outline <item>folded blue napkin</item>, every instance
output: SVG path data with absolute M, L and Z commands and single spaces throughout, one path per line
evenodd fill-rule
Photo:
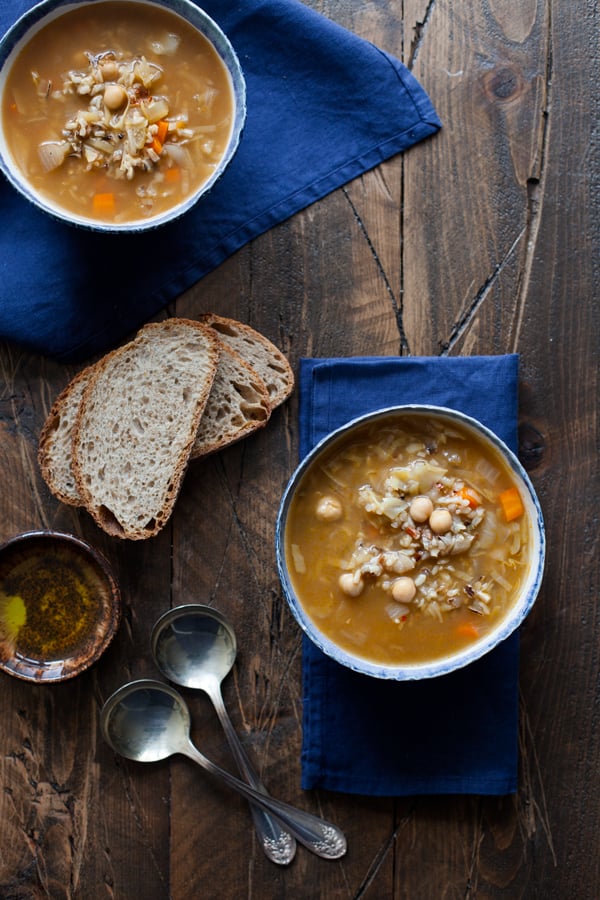
M 368 795 L 462 794 L 503 795 L 515 792 L 517 786 L 519 637 L 517 632 L 486 656 L 456 673 L 420 682 L 392 682 L 368 678 L 341 666 L 322 654 L 307 638 L 303 638 L 303 721 L 302 786 Z M 406 403 L 425 403 L 451 407 L 479 419 L 515 450 L 516 446 L 518 359 L 516 355 L 493 357 L 439 358 L 357 358 L 342 360 L 302 360 L 300 368 L 300 453 L 304 456 L 319 439 L 357 415 L 383 407 Z
M 0 337 L 66 361 L 79 361 L 116 343 L 254 237 L 386 159 L 439 130 L 440 123 L 427 96 L 410 72 L 397 60 L 295 0 L 205 0 L 200 4 L 226 32 L 239 56 L 247 83 L 249 113 L 239 149 L 220 182 L 182 219 L 153 231 L 131 236 L 95 234 L 55 222 L 27 202 L 0 175 L 0 204 L 4 224 L 0 230 Z M 0 0 L 0 29 L 2 33 L 33 3 L 29 0 Z

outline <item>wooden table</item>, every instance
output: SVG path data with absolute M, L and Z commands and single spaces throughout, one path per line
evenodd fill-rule
M 55 528 L 81 534 L 105 552 L 117 570 L 124 597 L 124 619 L 117 639 L 99 665 L 72 681 L 48 688 L 1 676 L 0 896 L 5 900 L 80 898 L 84 900 L 219 900 L 305 898 L 597 898 L 600 894 L 600 635 L 598 512 L 598 317 L 599 257 L 598 123 L 599 119 L 598 13 L 595 4 L 533 0 L 362 2 L 358 0 L 311 0 L 311 6 L 403 59 L 428 91 L 444 124 L 443 132 L 337 191 L 244 248 L 165 311 L 193 318 L 208 309 L 249 322 L 278 343 L 296 367 L 300 356 L 521 354 L 521 452 L 544 506 L 549 546 L 547 576 L 535 610 L 522 630 L 520 769 L 518 794 L 506 798 L 446 797 L 372 799 L 299 789 L 301 732 L 300 634 L 281 596 L 274 559 L 274 525 L 278 500 L 297 459 L 297 395 L 275 413 L 267 430 L 189 469 L 171 524 L 151 542 L 129 543 L 107 538 L 84 513 L 61 505 L 48 493 L 35 463 L 38 433 L 54 397 L 76 370 L 9 346 L 2 346 L 0 538 L 34 528 Z M 273 794 L 337 822 L 347 834 L 350 851 L 340 862 L 325 862 L 300 849 L 290 869 L 276 867 L 258 850 L 245 801 L 213 782 L 183 758 L 149 767 L 118 759 L 99 736 L 98 711 L 105 698 L 127 679 L 156 675 L 149 655 L 150 626 L 169 605 L 190 601 L 214 604 L 232 620 L 239 639 L 239 660 L 223 691 L 235 726 Z M 216 718 L 204 696 L 190 696 L 195 736 L 207 756 L 232 767 Z

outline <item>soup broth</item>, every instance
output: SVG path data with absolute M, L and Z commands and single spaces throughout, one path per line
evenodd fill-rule
M 228 71 L 209 41 L 175 13 L 157 6 L 107 1 L 69 10 L 41 28 L 18 54 L 6 78 L 2 113 L 5 138 L 12 157 L 34 189 L 54 205 L 86 219 L 109 223 L 129 223 L 158 215 L 186 199 L 211 177 L 227 149 L 233 126 L 233 94 Z
M 286 560 L 293 589 L 305 612 L 323 634 L 349 653 L 379 664 L 395 665 L 429 662 L 456 654 L 494 629 L 504 619 L 527 572 L 530 541 L 528 517 L 510 470 L 501 457 L 458 424 L 407 414 L 401 418 L 366 423 L 360 430 L 336 443 L 306 470 L 289 507 L 284 536 Z

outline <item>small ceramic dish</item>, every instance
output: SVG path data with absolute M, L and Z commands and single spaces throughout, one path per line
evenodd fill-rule
M 412 405 L 379 410 L 354 420 L 323 439 L 301 463 L 289 482 L 281 501 L 276 528 L 277 565 L 285 597 L 300 627 L 316 646 L 334 660 L 364 675 L 393 680 L 418 680 L 443 675 L 474 662 L 510 636 L 528 615 L 538 594 L 544 570 L 545 540 L 542 512 L 532 484 L 516 456 L 495 434 L 475 419 L 448 408 Z
M 47 531 L 21 533 L 0 546 L 0 669 L 23 680 L 40 683 L 60 682 L 78 675 L 94 663 L 104 652 L 112 640 L 119 626 L 121 614 L 120 592 L 114 575 L 106 559 L 88 543 L 73 535 Z
M 239 60 L 227 36 L 209 15 L 189 0 L 43 0 L 17 20 L 0 40 L 0 170 L 25 198 L 60 221 L 102 232 L 136 233 L 164 225 L 188 211 L 220 178 L 237 150 L 246 118 L 246 86 Z M 19 59 L 31 49 L 32 58 L 20 75 Z M 131 36 L 124 38 L 124 19 L 134 22 Z M 196 93 L 182 100 L 183 84 Z M 168 91 L 164 91 L 162 76 L 155 75 L 163 67 Z M 220 101 L 215 72 L 227 104 Z M 90 135 L 84 129 L 84 120 L 90 123 Z M 209 68 L 208 58 L 214 58 L 214 69 Z M 121 38 L 128 51 L 119 49 Z M 85 79 L 95 78 L 91 88 Z

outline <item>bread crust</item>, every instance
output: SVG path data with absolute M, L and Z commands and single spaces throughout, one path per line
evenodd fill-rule
M 73 468 L 76 484 L 84 505 L 99 526 L 110 535 L 138 541 L 156 535 L 168 521 L 181 486 L 202 414 L 215 376 L 220 349 L 219 341 L 209 327 L 196 321 L 178 318 L 145 325 L 132 341 L 108 353 L 94 366 L 82 396 L 73 429 Z M 186 336 L 202 345 L 197 360 L 190 365 L 190 370 L 171 371 L 165 363 L 163 342 L 175 339 L 173 354 L 184 353 Z M 157 422 L 157 404 L 143 399 L 152 391 L 166 393 L 166 422 Z M 130 398 L 140 386 L 128 382 L 137 376 L 148 380 L 140 398 L 127 399 L 119 411 L 119 388 Z M 107 425 L 118 432 L 118 438 L 106 433 L 102 455 L 97 457 L 95 443 L 105 419 Z M 145 478 L 149 495 L 146 509 L 139 495 Z M 170 394 L 182 391 L 185 398 L 184 412 Z M 169 413 L 182 419 L 168 430 Z M 130 505 L 119 494 L 131 488 Z M 114 380 L 116 375 L 121 376 L 121 363 L 125 373 L 118 385 Z M 151 373 L 152 354 L 157 352 L 156 366 Z M 133 504 L 141 507 L 137 513 L 131 508 Z
M 261 377 L 238 353 L 218 338 L 221 349 L 218 365 L 210 394 L 201 419 L 191 454 L 193 460 L 204 457 L 236 442 L 265 426 L 270 418 L 272 408 L 267 389 Z
M 200 315 L 199 320 L 213 328 L 221 340 L 226 343 L 257 371 L 267 388 L 272 410 L 284 402 L 291 393 L 295 384 L 293 371 L 287 359 L 280 349 L 262 334 L 246 324 L 212 313 Z
M 174 318 L 148 324 L 138 331 L 134 339 L 112 351 L 77 374 L 55 400 L 40 433 L 38 459 L 42 476 L 53 494 L 64 503 L 86 508 L 99 526 L 110 535 L 137 540 L 153 536 L 162 528 L 170 516 L 189 461 L 202 458 L 238 441 L 266 425 L 274 407 L 283 401 L 293 389 L 294 376 L 287 360 L 273 344 L 249 326 L 214 314 L 206 314 L 200 321 Z M 128 354 L 135 354 L 145 342 L 150 360 L 154 351 L 157 384 L 166 374 L 162 371 L 168 361 L 161 340 L 178 328 L 174 345 L 185 344 L 185 334 L 202 334 L 210 349 L 209 355 L 200 353 L 192 373 L 193 391 L 201 387 L 198 405 L 186 428 L 185 440 L 179 438 L 171 481 L 164 497 L 147 521 L 136 525 L 125 521 L 126 514 L 117 516 L 95 482 L 94 466 L 98 470 L 111 465 L 111 435 L 106 434 L 107 407 L 117 409 L 117 419 L 109 427 L 123 439 L 122 429 L 135 422 L 135 410 L 127 409 L 122 396 L 111 392 L 111 382 L 100 384 L 107 373 L 114 372 Z M 141 435 L 132 433 L 120 458 L 121 468 L 141 468 L 141 461 L 132 451 Z M 150 418 L 164 405 L 160 393 L 149 384 L 146 391 Z M 86 463 L 82 443 L 95 440 L 105 443 L 93 464 Z M 124 365 L 118 377 L 123 389 L 140 375 L 135 364 Z M 110 472 L 117 494 L 131 486 L 125 480 Z M 170 408 L 164 410 L 166 418 L 175 418 L 182 399 L 175 397 Z M 129 500 L 133 506 L 145 488 L 138 480 Z M 85 420 L 94 413 L 97 426 Z M 268 387 L 261 371 L 271 380 Z
M 87 367 L 75 375 L 55 400 L 40 433 L 38 449 L 38 462 L 42 476 L 53 494 L 62 502 L 74 506 L 81 506 L 83 502 L 76 485 L 72 464 L 72 450 L 73 428 L 83 391 L 91 376 L 93 365 Z

